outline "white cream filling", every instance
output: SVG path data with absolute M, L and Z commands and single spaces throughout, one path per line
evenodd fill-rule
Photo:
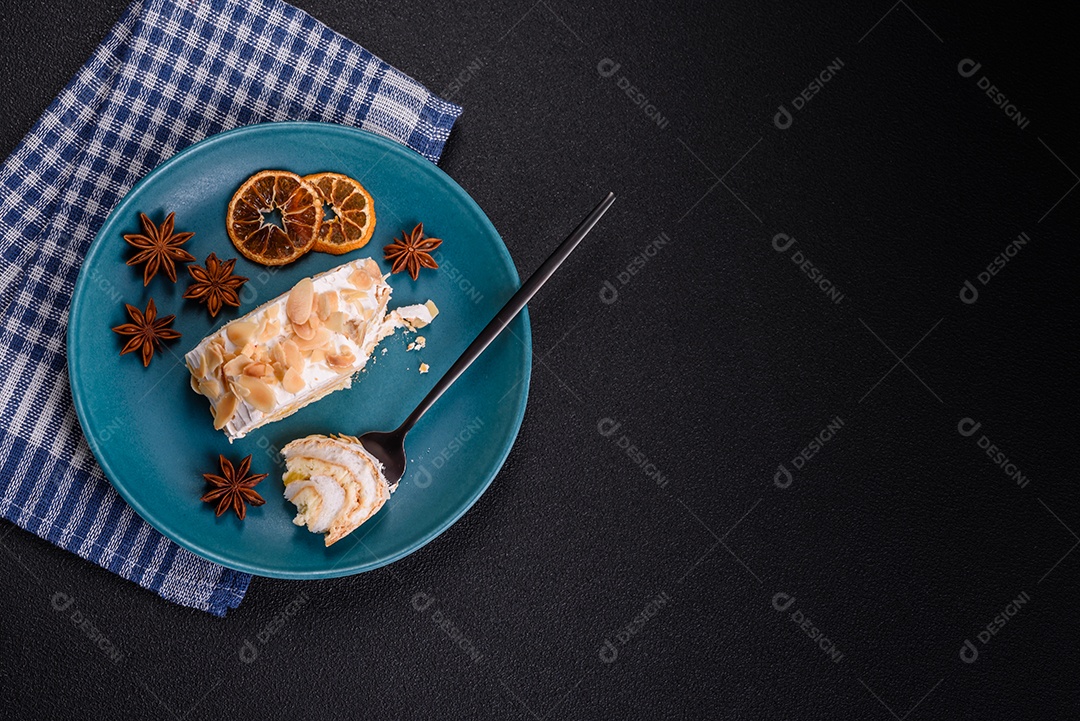
M 416 304 L 401 307 L 389 312 L 389 322 L 393 323 L 394 328 L 405 327 L 411 331 L 415 331 L 430 324 L 439 312 L 435 304 L 430 300 L 423 304 Z
M 316 475 L 305 481 L 295 481 L 286 486 L 284 494 L 285 498 L 297 506 L 298 512 L 293 521 L 295 525 L 302 526 L 306 525 L 309 531 L 317 533 L 324 533 L 329 530 L 331 524 L 343 508 L 345 501 L 345 490 L 330 476 Z
M 313 436 L 292 441 L 282 449 L 288 471 L 293 471 L 293 461 L 302 461 L 316 467 L 322 464 L 344 468 L 348 473 L 348 488 L 342 486 L 329 466 L 324 473 L 314 473 L 307 479 L 290 481 L 285 488 L 285 498 L 297 505 L 298 513 L 293 522 L 297 525 L 306 525 L 311 532 L 325 533 L 336 523 L 357 527 L 380 509 L 390 495 L 381 462 L 359 444 L 336 438 Z

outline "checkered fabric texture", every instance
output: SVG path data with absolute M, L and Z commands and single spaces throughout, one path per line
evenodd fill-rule
M 436 163 L 461 108 L 434 96 L 421 85 L 296 8 L 274 0 L 203 0 L 187 2 L 153 1 L 133 3 L 97 50 L 0 168 L 0 514 L 16 524 L 177 603 L 222 615 L 241 601 L 251 577 L 213 564 L 177 547 L 140 519 L 109 485 L 88 448 L 71 402 L 65 355 L 65 333 L 71 293 L 87 248 L 113 206 L 147 172 L 189 144 L 232 127 L 268 121 L 313 120 L 358 126 L 401 142 Z

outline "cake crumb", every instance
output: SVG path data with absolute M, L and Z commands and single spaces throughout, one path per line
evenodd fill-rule
M 381 351 L 381 354 L 385 355 L 388 351 L 388 348 L 384 347 Z
M 429 365 L 425 363 L 421 363 L 419 367 L 419 371 L 422 375 L 423 374 L 427 373 L 429 369 Z
M 426 345 L 426 340 L 424 336 L 419 336 L 407 346 L 407 351 L 419 350 L 424 348 Z

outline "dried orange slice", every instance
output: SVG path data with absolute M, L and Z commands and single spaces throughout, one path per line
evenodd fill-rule
M 271 266 L 283 265 L 292 262 L 310 250 L 315 244 L 319 234 L 324 212 L 318 191 L 297 174 L 279 170 L 264 170 L 248 178 L 235 193 L 228 206 L 227 221 L 227 232 L 236 249 L 249 260 Z M 279 222 L 271 216 L 276 213 L 280 215 Z
M 316 188 L 324 205 L 333 210 L 333 217 L 324 217 L 314 249 L 318 251 L 333 254 L 342 254 L 363 247 L 372 237 L 376 221 L 372 196 L 360 183 L 349 177 L 341 174 L 327 172 L 305 176 L 304 180 Z

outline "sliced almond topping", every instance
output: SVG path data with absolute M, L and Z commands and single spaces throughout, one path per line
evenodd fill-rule
M 341 311 L 336 311 L 331 313 L 325 320 L 325 327 L 336 333 L 342 333 L 345 323 L 345 314 Z
M 266 316 L 272 321 L 277 321 L 279 317 L 279 305 L 275 303 L 275 304 L 268 306 L 266 310 Z
M 273 390 L 264 382 L 260 379 L 247 376 L 241 376 L 238 380 L 238 386 L 242 389 L 247 391 L 245 399 L 251 406 L 264 413 L 268 413 L 273 410 L 275 403 Z
M 221 384 L 216 380 L 211 378 L 201 381 L 198 386 L 199 392 L 203 395 L 211 398 L 215 398 L 221 394 L 222 388 Z
M 218 342 L 211 342 L 206 352 L 207 364 L 206 371 L 207 375 L 214 373 L 224 361 L 224 355 L 221 347 Z
M 261 362 L 254 362 L 244 368 L 243 373 L 245 376 L 256 377 L 260 378 L 269 374 L 270 370 L 269 366 L 265 363 Z
M 243 400 L 247 398 L 250 394 L 250 389 L 238 383 L 230 383 L 228 386 L 233 393 Z
M 336 292 L 332 290 L 318 294 L 318 300 L 317 315 L 321 320 L 326 321 L 330 315 L 338 310 L 338 296 Z
M 311 352 L 309 356 L 309 361 L 314 364 L 324 363 L 325 359 L 325 352 L 321 348 L 317 348 Z
M 190 384 L 192 389 L 197 393 L 201 393 L 196 376 L 191 374 L 190 380 Z
M 283 343 L 283 354 L 286 367 L 293 368 L 299 372 L 303 372 L 304 366 L 304 359 L 302 354 L 296 343 L 290 340 Z
M 309 317 L 308 321 L 306 325 L 311 328 L 316 330 L 323 326 L 323 322 L 316 313 L 312 313 Z
M 221 430 L 229 421 L 235 412 L 239 402 L 239 398 L 229 391 L 218 403 L 215 410 L 214 421 L 214 430 Z
M 341 291 L 341 297 L 347 302 L 351 303 L 356 307 L 361 307 L 363 298 L 367 297 L 367 293 L 364 291 L 352 289 L 345 289 Z
M 315 329 L 310 325 L 306 323 L 302 324 L 294 324 L 292 326 L 292 330 L 297 337 L 302 340 L 309 340 L 315 335 Z
M 375 281 L 373 279 L 369 274 L 358 272 L 353 280 L 352 286 L 358 291 L 361 291 L 365 293 L 373 286 Z
M 357 320 L 351 322 L 352 329 L 351 336 L 353 338 L 357 345 L 362 345 L 362 342 L 367 333 L 368 325 L 364 320 L 357 319 Z
M 247 355 L 239 354 L 224 365 L 223 370 L 226 375 L 233 376 L 237 376 L 241 374 L 243 370 L 252 360 Z
M 290 292 L 286 304 L 286 316 L 295 324 L 302 324 L 306 323 L 311 313 L 314 291 L 313 284 L 310 278 L 304 278 L 295 285 Z
M 200 378 L 207 375 L 206 369 L 208 364 L 206 352 L 201 354 L 199 354 L 197 363 L 193 366 L 189 364 L 188 368 L 194 378 Z
M 351 368 L 355 363 L 356 359 L 354 355 L 346 348 L 344 353 L 329 355 L 326 358 L 327 365 L 337 370 L 345 370 Z
M 301 374 L 293 368 L 288 368 L 282 379 L 282 387 L 290 393 L 295 394 L 300 392 L 306 385 Z
M 259 341 L 265 342 L 275 337 L 280 334 L 280 323 L 274 319 L 266 323 L 264 328 L 260 333 L 258 337 Z
M 266 363 L 270 360 L 268 352 L 265 346 L 256 346 L 253 352 L 250 356 L 254 362 Z
M 326 328 L 321 328 L 313 332 L 311 339 L 297 339 L 296 344 L 300 351 L 310 351 L 323 346 L 331 339 L 332 335 Z
M 284 343 L 280 343 L 273 346 L 270 352 L 271 359 L 274 364 L 286 365 L 284 346 Z
M 367 258 L 364 263 L 364 268 L 369 275 L 374 280 L 381 280 L 383 276 L 378 264 L 371 258 Z
M 226 326 L 226 333 L 229 340 L 239 347 L 243 346 L 250 342 L 255 335 L 258 326 L 255 323 L 248 321 L 235 321 Z

